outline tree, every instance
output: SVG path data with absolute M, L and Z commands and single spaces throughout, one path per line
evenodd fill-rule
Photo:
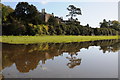
M 25 35 L 26 29 L 26 28 L 20 21 L 16 20 L 13 18 L 11 18 L 11 23 L 3 24 L 2 25 L 2 34 L 5 35 Z
M 40 18 L 36 18 L 40 16 L 38 15 L 40 15 L 36 7 L 27 3 L 28 2 L 19 2 L 16 6 L 14 14 L 15 16 L 16 17 L 21 20 L 26 22 L 27 24 L 28 22 L 34 24 L 38 24 L 38 21 L 40 20 L 35 20 Z
M 49 35 L 54 35 L 58 32 L 56 32 L 53 26 L 48 26 L 48 29 Z
M 71 17 L 70 20 L 73 21 L 74 20 L 73 17 L 76 17 L 78 15 L 82 15 L 81 10 L 81 9 L 76 7 L 73 5 L 69 5 L 67 9 L 69 12 L 69 14 L 65 16 L 68 16 L 66 17 L 70 16 Z
M 111 28 L 116 29 L 114 30 L 120 31 L 120 23 L 117 21 L 115 20 L 111 22 L 112 24 L 111 23 Z
M 8 15 L 13 12 L 15 11 L 11 8 L 12 7 L 6 6 L 5 5 L 0 3 L 0 5 L 2 8 L 2 23 L 5 23 L 8 19 Z
M 100 28 L 108 28 L 110 24 L 105 20 L 107 19 L 104 19 L 103 22 L 100 22 Z
M 48 24 L 54 26 L 58 25 L 57 19 L 55 17 L 51 16 L 48 21 Z

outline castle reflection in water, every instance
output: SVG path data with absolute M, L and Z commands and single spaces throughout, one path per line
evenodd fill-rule
M 69 60 L 69 62 L 67 64 L 68 67 L 72 69 L 73 68 L 76 66 L 79 66 L 81 63 L 82 59 L 75 57 L 79 54 L 76 52 L 80 52 L 81 49 L 84 48 L 88 49 L 90 46 L 98 46 L 101 48 L 99 49 L 103 51 L 104 54 L 106 51 L 111 52 L 115 52 L 119 50 L 120 50 L 120 40 L 106 40 L 102 41 L 92 41 L 88 42 L 72 43 L 42 43 L 38 44 L 22 45 L 7 44 L 3 43 L 2 46 L 2 54 L 3 58 L 2 56 L 3 62 L 3 69 L 7 67 L 9 67 L 14 64 L 16 65 L 18 71 L 22 73 L 26 73 L 30 71 L 30 70 L 34 70 L 36 68 L 40 61 L 42 61 L 42 64 L 45 64 L 48 59 L 53 59 L 54 61 L 54 57 L 61 56 L 64 54 L 62 53 L 67 53 L 71 56 L 65 58 Z

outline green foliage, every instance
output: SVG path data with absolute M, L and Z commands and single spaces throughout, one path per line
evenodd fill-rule
M 19 2 L 16 6 L 14 13 L 14 14 L 16 18 L 26 22 L 27 23 L 38 24 L 40 20 L 40 18 L 39 20 L 40 15 L 36 7 L 27 3 L 28 2 Z
M 26 29 L 24 25 L 20 22 L 16 20 L 14 20 L 13 18 L 11 23 L 3 24 L 2 27 L 2 34 L 5 35 L 24 35 L 26 31 Z
M 120 23 L 117 21 L 115 20 L 114 21 L 110 21 L 111 20 L 107 21 L 104 19 L 103 22 L 100 23 L 100 26 L 101 28 L 110 28 L 114 32 L 113 34 L 115 34 L 115 31 L 114 30 L 118 31 L 118 34 L 120 34 Z M 113 30 L 113 29 L 115 29 Z M 111 31 L 110 31 L 111 32 Z
M 69 14 L 65 16 L 70 16 L 71 18 L 70 19 L 71 21 L 75 19 L 72 18 L 75 17 L 78 15 L 82 15 L 81 10 L 81 9 L 76 7 L 73 5 L 69 5 L 67 9 L 69 12 Z
M 48 29 L 49 35 L 55 35 L 56 33 L 56 32 L 53 26 L 48 26 Z
M 48 21 L 48 24 L 54 26 L 58 25 L 57 19 L 53 16 L 51 16 Z
M 26 2 L 19 2 L 16 6 L 15 10 L 14 10 L 8 6 L 6 6 L 2 4 L 0 4 L 1 7 L 2 5 L 2 15 L 3 13 L 2 20 L 2 27 L 3 35 L 33 35 L 31 36 L 38 35 L 81 35 L 85 36 L 90 35 L 120 35 L 120 24 L 119 22 L 114 20 L 115 21 L 108 21 L 104 19 L 103 22 L 100 23 L 100 28 L 92 28 L 88 25 L 90 24 L 84 25 L 86 26 L 81 25 L 77 18 L 75 19 L 72 18 L 78 15 L 81 15 L 81 9 L 79 8 L 77 8 L 73 5 L 68 5 L 70 6 L 66 9 L 70 12 L 68 13 L 70 14 L 66 15 L 71 17 L 71 19 L 65 21 L 61 19 L 57 18 L 59 17 L 52 16 L 49 18 L 47 23 L 41 18 L 43 17 L 42 13 L 39 12 L 35 6 L 31 5 Z
M 108 28 L 109 26 L 109 24 L 106 20 L 105 18 L 102 23 L 101 21 L 100 23 L 100 27 L 103 28 Z
M 107 28 L 95 28 L 94 30 L 94 34 L 97 35 L 117 35 L 117 31 L 113 29 Z
M 28 24 L 27 31 L 29 31 L 25 34 L 30 35 L 48 35 L 49 34 L 48 30 L 48 26 L 46 25 L 38 25 Z
M 41 35 L 48 35 L 49 34 L 48 30 L 48 26 L 46 25 L 38 25 L 39 30 L 38 34 Z
M 114 20 L 114 21 L 111 22 L 111 26 L 110 27 L 120 32 L 120 23 L 119 22 Z
M 6 6 L 0 3 L 0 5 L 2 8 L 2 23 L 3 23 L 7 22 L 8 18 L 8 15 L 13 12 L 15 11 L 11 8 L 12 7 Z

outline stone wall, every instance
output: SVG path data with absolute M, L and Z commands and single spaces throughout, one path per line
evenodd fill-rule
M 54 15 L 49 14 L 45 14 L 45 22 L 48 22 L 49 18 Z

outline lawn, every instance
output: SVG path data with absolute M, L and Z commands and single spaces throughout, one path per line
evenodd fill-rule
M 17 44 L 27 44 L 42 43 L 62 43 L 77 42 L 90 41 L 101 40 L 114 39 L 118 39 L 118 36 L 0 36 L 0 40 L 1 38 L 0 42 L 6 43 Z

